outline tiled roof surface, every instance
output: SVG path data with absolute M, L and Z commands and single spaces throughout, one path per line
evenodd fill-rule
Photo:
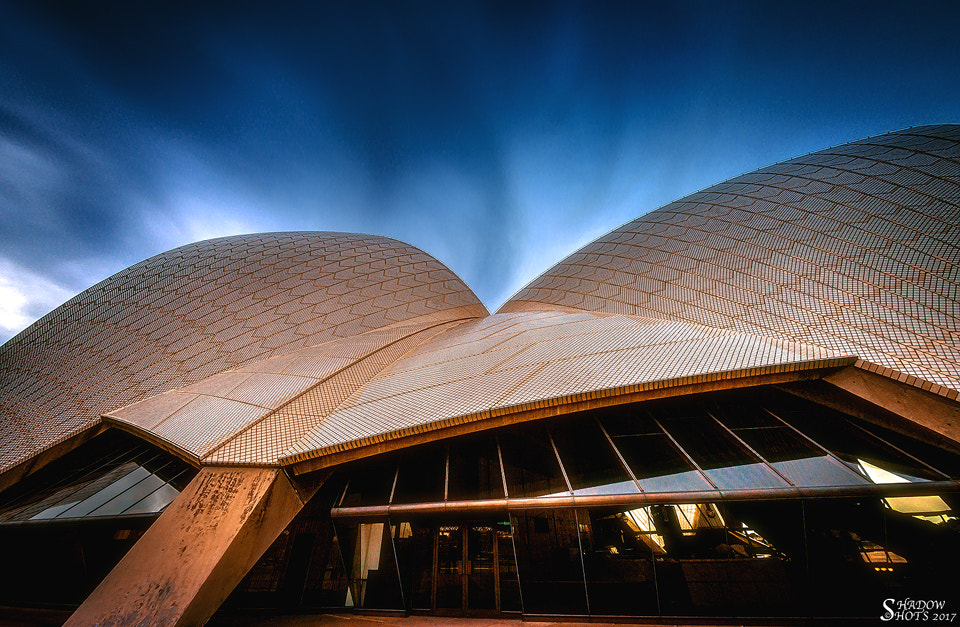
M 902 373 L 935 392 L 956 399 L 960 385 L 960 125 L 914 128 L 847 144 L 777 164 L 703 190 L 636 219 L 575 252 L 518 292 L 500 311 L 511 312 L 566 307 L 588 311 L 627 314 L 688 323 L 821 346 L 860 357 L 882 367 L 888 375 Z
M 433 258 L 412 246 L 384 237 L 336 233 L 277 233 L 229 237 L 191 244 L 145 260 L 79 294 L 0 347 L 0 472 L 99 421 L 99 415 L 175 388 L 180 388 L 242 365 L 409 320 L 432 324 L 487 315 L 484 307 L 459 278 Z M 229 391 L 229 397 L 177 395 L 162 398 L 178 417 L 155 425 L 160 435 L 189 442 L 192 450 L 203 450 L 260 416 L 261 409 L 277 406 L 321 375 L 334 361 L 314 364 L 306 353 L 270 363 L 278 372 L 224 374 L 209 384 Z M 192 433 L 196 420 L 211 414 L 229 416 L 217 432 Z M 357 356 L 346 352 L 328 358 L 347 363 Z
M 290 462 L 405 435 L 481 419 L 500 412 L 531 407 L 540 402 L 578 400 L 576 396 L 600 392 L 627 393 L 646 389 L 650 385 L 665 386 L 751 374 L 783 372 L 847 365 L 854 359 L 824 348 L 769 339 L 679 322 L 580 312 L 517 312 L 466 322 L 418 346 L 363 386 L 296 443 L 283 461 Z
M 578 251 L 528 285 L 492 317 L 455 275 L 421 251 L 393 240 L 373 236 L 321 233 L 261 234 L 200 242 L 144 261 L 77 296 L 0 348 L 0 472 L 92 424 L 100 414 L 204 464 L 291 464 L 317 456 L 529 409 L 734 378 L 832 368 L 857 365 L 955 399 L 960 388 L 960 125 L 914 129 L 863 140 L 775 165 L 704 190 L 637 219 Z

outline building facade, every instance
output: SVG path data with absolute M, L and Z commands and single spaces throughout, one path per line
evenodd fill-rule
M 77 608 L 67 624 L 201 624 L 219 609 L 387 611 L 461 615 L 616 617 L 881 617 L 900 600 L 923 598 L 950 604 L 960 541 L 960 298 L 960 126 L 910 128 L 800 157 L 716 185 L 644 215 L 589 244 L 535 279 L 492 316 L 455 274 L 424 252 L 389 238 L 338 233 L 275 233 L 222 238 L 181 247 L 139 263 L 80 294 L 0 347 L 0 544 L 19 568 L 4 571 L 0 605 Z

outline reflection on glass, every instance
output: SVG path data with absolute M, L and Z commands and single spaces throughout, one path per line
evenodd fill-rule
M 509 522 L 496 522 L 495 529 L 497 541 L 498 561 L 498 571 L 500 591 L 500 610 L 504 612 L 520 612 L 522 608 L 516 558 L 514 552 L 513 534 Z
M 404 592 L 407 597 L 408 609 L 432 609 L 434 543 L 436 532 L 432 526 L 419 520 L 410 520 L 394 523 L 394 539 Z
M 384 506 L 388 504 L 393 487 L 398 462 L 395 456 L 390 455 L 379 458 L 374 458 L 352 466 L 347 472 L 350 480 L 340 507 L 357 507 Z
M 860 472 L 858 460 L 865 460 L 899 474 L 921 480 L 942 480 L 944 477 L 865 431 L 855 426 L 840 414 L 822 406 L 796 399 L 792 405 L 771 409 L 776 415 L 833 453 L 845 462 L 853 469 Z
M 580 419 L 555 425 L 550 429 L 552 437 L 575 495 L 630 494 L 639 492 L 638 488 L 629 476 L 596 422 L 590 419 Z
M 569 495 L 557 458 L 547 434 L 540 426 L 525 425 L 525 429 L 505 431 L 498 437 L 500 444 L 507 484 L 509 498 L 524 498 L 546 496 Z
M 769 507 L 751 506 L 739 512 L 721 503 L 653 505 L 638 512 L 631 512 L 631 518 L 641 522 L 640 528 L 656 529 L 656 534 L 649 534 L 663 549 L 653 552 L 663 614 L 708 615 L 770 615 L 792 613 L 803 571 L 794 565 L 794 556 L 802 554 L 802 531 L 800 510 L 795 503 L 790 510 L 780 503 Z M 792 533 L 776 536 L 784 545 L 775 544 L 773 538 L 767 536 L 767 529 L 792 529 Z
M 790 428 L 777 423 L 781 426 L 750 427 L 733 429 L 734 433 L 755 450 L 777 470 L 795 485 L 803 487 L 851 485 L 864 485 L 869 483 L 864 477 L 838 462 Z
M 402 600 L 390 534 L 391 530 L 385 522 L 362 523 L 352 523 L 346 522 L 337 525 L 337 534 L 344 549 L 344 557 L 347 564 L 349 586 L 347 593 L 346 605 L 372 609 L 402 609 Z
M 466 527 L 467 537 L 467 607 L 472 610 L 496 610 L 497 565 L 494 526 L 490 524 L 471 524 Z
M 75 518 L 159 512 L 178 495 L 179 491 L 163 478 L 135 461 L 129 461 L 80 486 L 69 489 L 69 496 L 64 497 L 64 491 L 59 491 L 40 502 L 39 506 L 58 502 L 31 516 L 29 520 L 46 520 L 56 518 Z M 154 472 L 163 473 L 171 481 L 185 474 L 194 474 L 182 461 L 163 458 L 160 463 L 151 463 Z M 173 495 L 168 498 L 147 500 L 147 497 L 164 488 L 164 494 Z M 24 515 L 37 508 L 36 506 L 21 510 L 20 515 Z M 176 471 L 178 475 L 170 476 L 170 470 Z M 138 460 L 147 463 L 155 460 Z
M 444 501 L 444 489 L 446 478 L 446 453 L 443 446 L 432 445 L 425 447 L 419 447 L 404 454 L 400 462 L 392 504 L 439 502 Z
M 661 434 L 661 429 L 645 409 L 646 405 L 627 405 L 608 408 L 594 412 L 594 414 L 601 423 L 608 434 L 613 437 L 619 436 Z
M 626 461 L 644 492 L 710 491 L 714 489 L 675 448 L 666 435 L 660 432 L 656 434 L 613 436 L 614 444 Z
M 169 484 L 165 484 L 158 489 L 135 504 L 125 511 L 126 514 L 136 514 L 160 511 L 168 505 L 178 496 L 179 492 Z
M 451 442 L 449 452 L 449 473 L 448 500 L 496 499 L 504 497 L 502 474 L 495 439 L 491 436 L 480 436 L 473 438 L 460 439 Z
M 568 509 L 545 509 L 526 512 L 518 512 L 513 515 L 513 527 L 517 542 L 517 555 L 524 609 L 525 614 L 568 614 L 585 615 L 587 610 L 576 512 Z
M 781 488 L 788 487 L 787 483 L 739 443 L 713 419 L 707 415 L 686 417 L 663 422 L 662 425 L 701 468 L 713 483 L 722 490 L 770 488 Z
M 960 456 L 954 452 L 919 440 L 903 433 L 895 432 L 875 424 L 870 423 L 859 425 L 865 430 L 875 437 L 879 438 L 924 462 L 954 478 L 960 478 Z M 908 424 L 905 428 L 907 433 L 911 433 L 911 428 Z M 947 477 L 939 477 L 944 480 Z
M 831 499 L 805 502 L 804 509 L 810 569 L 811 599 L 817 611 L 835 616 L 864 615 L 886 589 L 888 595 L 893 595 L 899 579 L 910 565 L 904 563 L 896 564 L 890 561 L 885 554 L 888 543 L 884 509 L 881 499 L 873 498 Z
M 437 584 L 436 593 L 436 607 L 446 609 L 462 609 L 463 599 L 463 577 L 464 571 L 463 538 L 463 526 L 451 525 L 440 525 L 438 536 Z
M 886 497 L 883 502 L 890 508 L 898 512 L 912 515 L 925 520 L 939 524 L 950 522 L 956 518 L 952 513 L 952 509 L 940 496 L 934 495 L 918 496 Z M 870 480 L 877 484 L 892 483 L 905 483 L 922 481 L 916 478 L 909 478 L 886 470 L 863 460 L 859 460 L 860 467 Z
M 663 552 L 662 545 L 655 540 L 655 530 L 649 518 L 649 507 L 635 510 L 625 511 L 599 509 L 578 512 L 578 518 L 581 522 L 581 541 L 583 545 L 585 571 L 591 613 L 603 615 L 656 615 L 658 611 L 652 554 Z

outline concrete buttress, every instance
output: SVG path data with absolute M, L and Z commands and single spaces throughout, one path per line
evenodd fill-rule
M 200 626 L 211 616 L 270 545 L 305 504 L 284 473 L 276 468 L 205 467 L 77 610 L 65 624 L 70 627 L 109 626 Z

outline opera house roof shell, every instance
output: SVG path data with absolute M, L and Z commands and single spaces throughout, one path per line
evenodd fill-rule
M 232 601 L 257 607 L 521 612 L 532 616 L 872 616 L 883 598 L 903 590 L 947 591 L 960 550 L 956 511 L 960 511 L 960 125 L 911 128 L 834 147 L 745 174 L 668 204 L 616 229 L 559 262 L 491 314 L 455 274 L 424 252 L 387 237 L 325 232 L 267 233 L 206 240 L 153 256 L 84 291 L 0 347 L 0 543 L 22 567 L 3 573 L 0 604 L 61 603 L 78 608 L 66 625 L 201 624 Z
M 960 126 L 934 126 L 908 129 L 839 146 L 777 164 L 705 189 L 634 220 L 575 252 L 529 284 L 492 316 L 459 278 L 423 251 L 384 237 L 335 233 L 274 233 L 221 238 L 188 245 L 145 260 L 79 294 L 0 347 L 0 473 L 23 469 L 35 455 L 106 424 L 126 429 L 196 464 L 290 465 L 344 451 L 473 423 L 496 425 L 501 417 L 597 399 L 616 399 L 693 383 L 823 371 L 850 365 L 954 400 L 960 392 L 960 307 Z

